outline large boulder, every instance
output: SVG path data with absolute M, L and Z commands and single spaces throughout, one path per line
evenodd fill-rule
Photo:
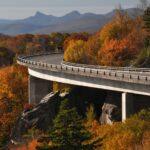
M 120 94 L 114 93 L 109 92 L 107 95 L 106 99 L 102 107 L 102 112 L 100 118 L 100 123 L 103 124 L 111 124 L 116 121 L 120 121 L 121 119 L 121 102 L 120 98 L 121 98 Z

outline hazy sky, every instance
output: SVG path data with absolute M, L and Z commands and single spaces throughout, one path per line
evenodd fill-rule
M 80 11 L 82 13 L 86 12 L 101 13 L 105 13 L 113 9 L 119 5 L 120 3 L 124 9 L 125 8 L 136 7 L 138 3 L 139 0 L 0 0 L 0 18 L 10 19 L 14 19 L 23 18 L 33 15 L 36 11 L 40 11 L 44 13 L 59 16 L 63 15 L 71 11 L 76 10 Z

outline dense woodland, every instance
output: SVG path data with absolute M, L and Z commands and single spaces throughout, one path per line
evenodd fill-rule
M 83 37 L 75 38 L 69 37 L 67 43 L 67 47 L 65 44 L 65 49 L 64 60 L 79 63 L 92 64 L 108 66 L 139 66 L 140 68 L 140 65 L 144 67 L 149 66 L 148 62 L 150 62 L 149 57 L 149 53 L 150 49 L 149 44 L 149 33 L 150 35 L 148 28 L 149 23 L 145 21 L 150 18 L 149 17 L 149 16 L 145 14 L 144 18 L 145 18 L 143 22 L 143 18 L 142 16 L 136 17 L 138 18 L 133 19 L 128 16 L 128 14 L 121 13 L 120 11 L 116 11 L 116 15 L 113 19 L 112 21 L 107 24 L 95 34 L 90 36 L 87 36 L 87 38 Z M 147 64 L 143 61 L 148 61 Z
M 31 106 L 27 104 L 28 95 L 27 93 L 28 77 L 26 68 L 16 65 L 16 57 L 20 54 L 30 54 L 44 52 L 51 52 L 59 49 L 64 51 L 64 59 L 70 62 L 110 66 L 127 66 L 146 67 L 150 67 L 150 15 L 146 13 L 144 16 L 140 16 L 134 19 L 131 18 L 126 14 L 116 11 L 116 16 L 107 24 L 95 34 L 81 33 L 75 33 L 71 34 L 63 33 L 55 33 L 48 35 L 31 35 L 31 34 L 12 36 L 0 35 L 0 112 L 0 149 L 8 143 L 11 133 L 11 131 L 22 110 Z M 141 148 L 145 141 L 145 150 L 150 144 L 146 142 L 150 134 L 150 116 L 149 112 L 143 111 L 139 114 L 134 116 L 124 124 L 120 123 L 117 123 L 111 126 L 106 125 L 102 126 L 94 119 L 94 113 L 91 107 L 87 113 L 87 119 L 81 121 L 79 116 L 71 109 L 70 111 L 77 119 L 79 123 L 76 127 L 76 129 L 80 128 L 79 132 L 83 129 L 86 134 L 84 136 L 80 134 L 80 138 L 84 138 L 88 141 L 83 145 L 93 144 L 96 149 L 102 148 L 108 150 L 118 150 L 126 150 L 126 148 L 135 149 L 136 147 Z M 64 126 L 60 124 L 61 114 L 68 116 L 68 111 L 63 110 L 59 114 L 55 120 L 56 124 L 52 133 L 52 140 L 49 139 L 38 141 L 35 136 L 29 144 L 30 150 L 34 150 L 36 146 L 41 150 L 47 147 L 50 149 L 51 141 L 55 142 L 54 146 L 62 146 L 58 138 L 56 141 L 56 135 L 58 136 L 55 131 L 58 127 L 61 133 L 60 126 Z M 17 149 L 28 149 L 24 145 Z M 78 125 L 83 123 L 84 127 Z M 79 142 L 80 147 L 83 144 Z M 45 135 L 49 136 L 50 132 Z M 63 134 L 61 138 L 65 138 Z M 91 136 L 88 136 L 90 132 Z
M 62 49 L 65 38 L 69 36 L 69 34 L 65 33 L 64 34 L 58 33 L 53 33 L 49 35 L 33 35 L 29 34 L 13 36 L 9 36 L 1 34 L 0 37 L 0 64 L 1 66 L 5 66 L 12 63 L 12 59 L 13 60 L 15 55 L 24 54 L 28 55 L 29 54 L 44 52 L 52 52 L 57 49 Z M 7 58 L 6 56 L 7 54 Z M 2 63 L 3 61 L 3 65 Z

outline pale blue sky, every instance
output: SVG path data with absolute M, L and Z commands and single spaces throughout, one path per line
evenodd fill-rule
M 10 19 L 14 19 L 23 18 L 33 15 L 36 11 L 40 11 L 47 14 L 53 14 L 51 15 L 61 16 L 71 11 L 76 10 L 80 11 L 82 13 L 88 12 L 99 13 L 106 13 L 110 11 L 116 7 L 120 4 L 121 4 L 123 8 L 128 8 L 135 7 L 138 5 L 138 1 L 140 0 L 0 0 L 0 18 Z

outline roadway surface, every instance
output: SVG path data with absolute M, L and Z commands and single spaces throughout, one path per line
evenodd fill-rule
M 61 63 L 63 59 L 63 54 L 52 54 L 50 55 L 42 55 L 28 58 L 30 59 L 30 60 L 44 63 L 51 64 L 61 65 Z

